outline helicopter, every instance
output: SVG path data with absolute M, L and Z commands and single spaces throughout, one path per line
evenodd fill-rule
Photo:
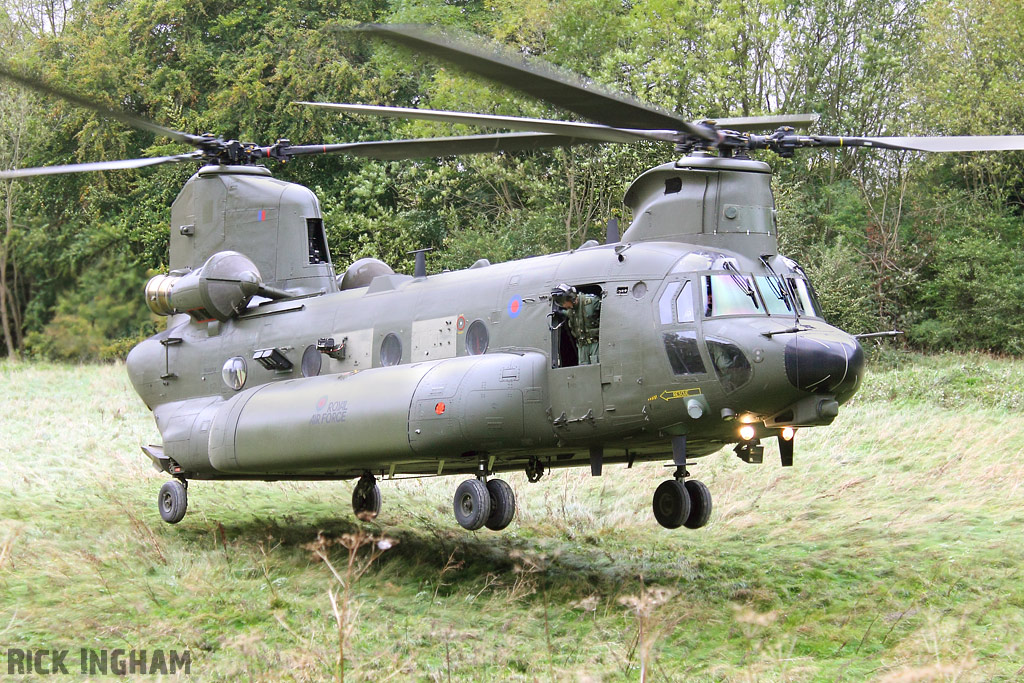
M 522 470 L 533 483 L 555 468 L 590 467 L 592 476 L 603 476 L 605 466 L 657 461 L 674 470 L 652 493 L 652 514 L 662 527 L 699 529 L 711 519 L 712 493 L 688 471 L 696 460 L 730 446 L 745 463 L 763 462 L 765 440 L 777 441 L 782 466 L 792 466 L 796 430 L 831 424 L 862 383 L 865 357 L 857 337 L 832 326 L 822 316 L 812 284 L 799 264 L 779 252 L 771 166 L 748 155 L 762 149 L 790 158 L 798 149 L 856 147 L 937 152 L 1024 149 L 1024 136 L 908 137 L 823 136 L 796 132 L 817 120 L 813 115 L 767 116 L 691 121 L 620 93 L 606 91 L 549 65 L 422 26 L 363 25 L 354 30 L 438 59 L 576 114 L 587 122 L 323 102 L 296 103 L 352 114 L 424 119 L 515 131 L 410 140 L 295 145 L 285 139 L 268 146 L 176 131 L 0 67 L 1 77 L 195 148 L 177 155 L 1 171 L 0 178 L 131 168 L 173 163 L 201 163 L 170 206 L 169 272 L 152 278 L 144 288 L 148 308 L 167 319 L 166 329 L 137 344 L 125 360 L 129 379 L 156 421 L 163 443 L 141 448 L 156 469 L 169 476 L 156 497 L 160 516 L 173 525 L 185 517 L 189 482 L 213 480 L 357 480 L 351 499 L 356 517 L 372 520 L 382 509 L 380 479 L 461 475 L 453 500 L 453 515 L 464 529 L 501 531 L 515 519 L 516 495 L 500 473 Z M 340 153 L 391 160 L 640 141 L 670 143 L 681 156 L 641 173 L 624 195 L 634 220 L 621 236 L 611 229 L 604 245 L 593 239 L 572 250 L 504 263 L 481 260 L 462 270 L 428 274 L 421 250 L 412 275 L 400 274 L 379 259 L 361 258 L 338 274 L 329 252 L 317 196 L 304 186 L 275 179 L 264 163 L 306 155 Z

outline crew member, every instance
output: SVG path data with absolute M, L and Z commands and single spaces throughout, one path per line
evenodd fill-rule
M 575 287 L 561 284 L 552 291 L 552 298 L 555 304 L 562 309 L 567 318 L 570 332 L 577 344 L 579 365 L 599 363 L 598 353 L 601 300 L 599 295 L 578 292 Z

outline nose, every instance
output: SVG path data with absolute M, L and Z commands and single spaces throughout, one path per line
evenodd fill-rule
M 791 384 L 804 391 L 821 394 L 834 394 L 841 404 L 853 396 L 863 377 L 864 354 L 857 340 L 844 334 L 840 336 L 812 332 L 794 335 L 785 347 L 785 365 L 787 376 Z

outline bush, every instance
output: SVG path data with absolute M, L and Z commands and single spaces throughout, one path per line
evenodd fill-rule
M 145 305 L 143 293 L 146 274 L 128 265 L 126 256 L 107 253 L 81 274 L 74 286 L 59 294 L 54 317 L 41 329 L 29 332 L 25 339 L 25 354 L 34 357 L 79 362 L 123 358 L 133 345 L 156 330 L 159 324 Z

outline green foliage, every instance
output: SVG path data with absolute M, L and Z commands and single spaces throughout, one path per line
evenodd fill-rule
M 179 129 L 253 141 L 338 142 L 477 132 L 468 127 L 335 114 L 291 104 L 294 100 L 347 101 L 551 117 L 567 113 L 395 48 L 336 31 L 364 21 L 436 23 L 489 36 L 517 52 L 532 54 L 692 118 L 811 111 L 821 114 L 820 132 L 879 134 L 1024 133 L 1019 84 L 1024 77 L 1024 16 L 1014 0 L 939 0 L 893 3 L 880 0 L 788 0 L 514 1 L 286 0 L 274 3 L 227 3 L 210 0 L 87 0 L 73 4 L 62 26 L 28 31 L 0 13 L 0 56 L 48 81 Z M 923 348 L 976 348 L 1020 354 L 1018 293 L 1024 177 L 1021 154 L 985 154 L 926 159 L 910 155 L 845 150 L 770 161 L 776 166 L 782 249 L 809 271 L 830 320 L 855 332 L 905 327 L 908 343 Z M 430 269 L 463 267 L 482 257 L 495 261 L 575 247 L 588 238 L 601 238 L 608 217 L 629 221 L 619 200 L 630 179 L 674 154 L 668 146 L 648 144 L 386 163 L 339 156 L 297 159 L 273 170 L 278 177 L 313 187 L 322 202 L 330 246 L 339 271 L 360 256 L 376 255 L 400 271 L 412 271 L 412 250 L 431 246 Z M 16 296 L 20 326 L 35 353 L 57 344 L 69 349 L 97 335 L 126 334 L 120 322 L 98 327 L 72 292 L 108 248 L 130 269 L 166 268 L 168 206 L 194 168 L 186 164 L 141 170 L 45 177 L 17 183 L 6 284 Z M 20 166 L 179 153 L 182 147 L 57 100 L 33 98 Z M 144 318 L 141 290 L 133 285 L 110 294 L 109 308 L 132 307 Z M 13 120 L 0 114 L 0 160 L 6 165 Z M 967 197 L 972 217 L 936 207 L 961 206 Z
M 66 290 L 58 297 L 55 316 L 40 330 L 31 332 L 26 336 L 25 349 L 30 356 L 69 361 L 110 360 L 124 357 L 133 344 L 156 331 L 155 323 L 145 307 L 140 308 L 133 299 L 126 299 L 124 292 L 141 293 L 146 279 L 143 272 L 131 266 L 126 256 L 118 252 L 108 252 L 83 271 L 72 287 Z
M 910 340 L 923 348 L 968 350 L 982 349 L 1019 355 L 1024 353 L 1024 265 L 1018 257 L 1020 245 L 1024 244 L 1024 226 L 1018 218 L 996 204 L 964 197 L 962 201 L 947 207 L 933 218 L 933 234 L 938 236 L 930 245 L 931 255 L 922 279 L 920 302 L 924 308 L 922 319 L 910 331 Z
M 958 135 L 1019 134 L 1024 130 L 1024 102 L 1020 95 L 1020 84 L 1024 79 L 1024 58 L 1019 47 L 1024 43 L 1024 6 L 1018 0 L 942 0 L 928 5 L 925 17 L 924 41 L 912 80 L 914 114 L 923 132 Z M 971 191 L 1017 204 L 1024 204 L 1024 181 L 1021 176 L 1024 153 L 1013 152 L 994 155 L 957 155 L 931 161 L 951 169 L 958 185 Z

